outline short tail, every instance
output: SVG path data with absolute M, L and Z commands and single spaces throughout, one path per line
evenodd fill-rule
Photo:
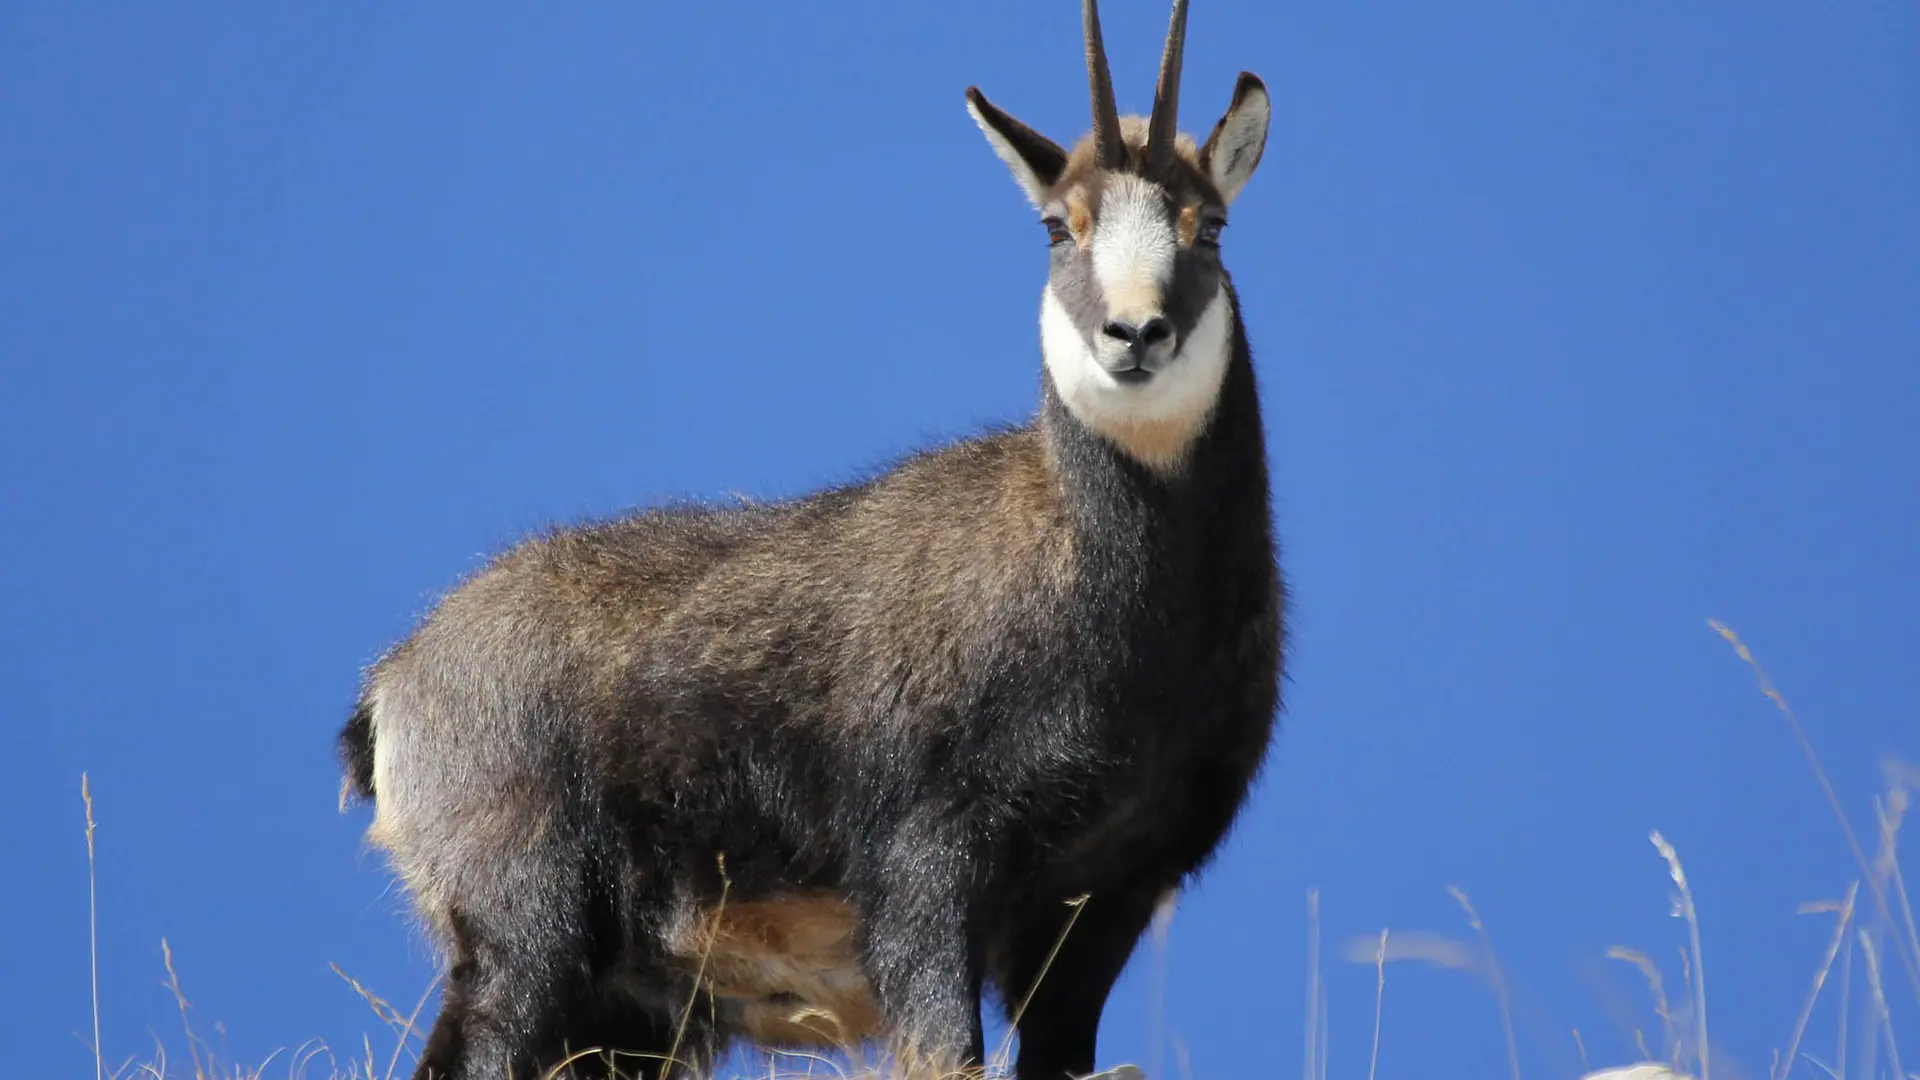
M 361 799 L 375 798 L 374 777 L 374 730 L 372 704 L 364 694 L 359 700 L 339 735 L 338 746 L 345 772 L 347 789 L 342 795 L 349 793 Z

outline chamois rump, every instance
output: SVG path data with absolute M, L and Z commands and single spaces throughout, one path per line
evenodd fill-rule
M 1285 623 L 1255 369 L 1219 244 L 1228 209 L 1263 155 L 1271 105 L 1261 80 L 1243 72 L 1226 111 L 1203 144 L 1176 129 L 1187 0 L 1176 0 L 1150 118 L 1118 115 L 1094 0 L 1083 12 L 1093 129 L 1069 151 L 967 89 L 968 112 L 1038 212 L 1050 247 L 1040 311 L 1040 407 L 1029 422 L 909 456 L 876 478 L 777 503 L 662 507 L 529 538 L 462 583 L 370 668 L 341 740 L 351 790 L 376 803 L 369 838 L 385 851 L 449 964 L 443 1000 L 415 1077 L 525 1079 L 589 1047 L 621 1053 L 578 1060 L 576 1070 L 665 1073 L 664 1055 L 698 1066 L 741 1037 L 767 1045 L 844 1045 L 879 1038 L 904 1059 L 942 1069 L 982 1064 L 982 993 L 1019 1003 L 1019 1080 L 1059 1080 L 1092 1072 L 1102 1006 L 1161 898 L 1206 864 L 1231 826 L 1268 751 L 1278 712 Z

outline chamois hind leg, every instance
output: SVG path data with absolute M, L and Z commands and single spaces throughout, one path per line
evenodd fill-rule
M 413 1077 L 417 1080 L 500 1080 L 540 1076 L 565 1057 L 567 1046 L 576 1042 L 575 1025 L 596 1013 L 596 971 L 606 944 L 594 941 L 581 860 L 560 846 L 536 840 L 491 867 L 489 878 L 446 906 L 446 923 L 451 935 L 450 965 L 441 1009 Z
M 1026 1002 L 1018 1023 L 1019 1047 L 1015 1069 L 1018 1080 L 1058 1080 L 1089 1075 L 1095 1070 L 1096 1034 L 1106 999 L 1152 917 L 1158 896 L 1157 891 L 1138 889 L 1090 896 L 1075 918 L 1068 904 L 1047 905 L 1048 911 L 1034 911 L 1009 943 L 1007 968 L 998 979 L 1010 1018 Z

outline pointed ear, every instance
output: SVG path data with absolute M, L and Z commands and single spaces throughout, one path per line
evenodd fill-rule
M 1216 125 L 1200 153 L 1201 163 L 1224 199 L 1230 204 L 1252 175 L 1262 156 L 1266 141 L 1271 109 L 1269 97 L 1262 81 L 1254 74 L 1242 72 L 1236 85 L 1231 105 Z
M 1043 205 L 1048 193 L 1064 171 L 1067 163 L 1067 153 L 1059 145 L 992 105 L 977 88 L 969 87 L 966 93 L 968 110 L 1000 158 L 1005 162 L 1016 181 L 1036 208 Z

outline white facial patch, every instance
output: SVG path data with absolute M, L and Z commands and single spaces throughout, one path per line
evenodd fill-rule
M 1120 173 L 1111 177 L 1101 199 L 1099 214 L 1091 245 L 1091 257 L 1095 275 L 1107 303 L 1110 318 L 1137 325 L 1161 313 L 1164 292 L 1174 273 L 1177 240 L 1161 188 L 1139 177 Z
M 1145 383 L 1122 383 L 1104 367 L 1050 286 L 1043 295 L 1041 330 L 1044 363 L 1058 395 L 1075 418 L 1140 462 L 1160 471 L 1176 471 L 1213 412 L 1232 350 L 1233 315 L 1224 283 L 1180 346 L 1176 355 Z

